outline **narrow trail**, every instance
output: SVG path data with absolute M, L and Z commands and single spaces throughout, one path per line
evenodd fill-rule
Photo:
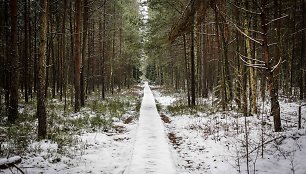
M 144 174 L 148 173 L 159 174 L 176 174 L 176 169 L 166 137 L 163 124 L 156 107 L 154 98 L 147 81 L 144 86 L 144 95 L 141 106 L 138 127 L 131 164 L 127 173 L 130 174 Z

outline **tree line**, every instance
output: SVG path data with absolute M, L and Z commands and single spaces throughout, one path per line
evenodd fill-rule
M 123 88 L 128 88 L 133 84 L 138 81 L 141 74 L 139 67 L 142 46 L 140 34 L 140 29 L 142 22 L 139 12 L 139 4 L 132 0 L 101 0 L 97 1 L 91 0 L 41 0 L 37 1 L 25 0 L 1 0 L 0 5 L 0 101 L 1 122 L 6 121 L 11 124 L 15 124 L 18 119 L 20 104 L 36 100 L 38 124 L 38 137 L 42 139 L 47 136 L 47 114 L 46 110 L 47 100 L 51 98 L 57 98 L 65 103 L 65 109 L 69 105 L 73 105 L 76 113 L 85 105 L 87 97 L 93 92 L 97 92 L 103 101 L 108 93 L 110 95 Z
M 187 91 L 188 105 L 193 106 L 201 104 L 197 99 L 202 97 L 207 98 L 211 93 L 216 97 L 215 103 L 223 110 L 236 109 L 246 115 L 258 114 L 259 100 L 264 101 L 268 98 L 271 104 L 271 114 L 274 119 L 274 131 L 281 131 L 281 124 L 279 100 L 279 95 L 298 100 L 305 100 L 306 94 L 305 32 L 306 18 L 306 2 L 302 0 L 283 1 L 279 0 L 262 0 L 258 1 L 238 0 L 222 0 L 212 1 L 190 0 L 168 1 L 148 0 L 151 18 L 147 35 L 149 41 L 146 44 L 146 50 L 149 60 L 146 73 L 149 78 L 159 84 L 172 85 L 175 89 Z

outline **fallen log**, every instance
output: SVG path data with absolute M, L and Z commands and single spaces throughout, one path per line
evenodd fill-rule
M 21 163 L 22 160 L 20 156 L 13 156 L 15 157 L 5 158 L 1 158 L 0 161 L 0 169 L 6 169 L 11 167 L 15 167 L 17 163 L 18 164 Z

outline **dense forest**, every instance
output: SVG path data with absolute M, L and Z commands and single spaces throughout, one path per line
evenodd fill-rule
M 18 103 L 27 103 L 31 101 L 37 101 L 37 116 L 39 120 L 39 129 L 38 135 L 42 138 L 46 138 L 46 98 L 58 98 L 65 101 L 65 108 L 73 103 L 75 112 L 80 111 L 80 107 L 85 106 L 86 98 L 90 93 L 98 91 L 101 99 L 105 99 L 106 93 L 114 93 L 114 90 L 129 87 L 139 80 L 140 74 L 139 66 L 141 53 L 141 41 L 139 29 L 142 23 L 138 9 L 138 3 L 134 1 L 93 1 L 89 0 L 83 1 L 72 1 L 68 0 L 62 1 L 32 1 L 2 0 L 1 5 L 1 41 L 0 96 L 0 103 L 1 121 L 7 121 L 14 124 L 18 118 Z
M 151 17 L 149 22 L 148 41 L 146 49 L 149 58 L 146 73 L 148 78 L 160 84 L 170 85 L 177 90 L 183 89 L 188 92 L 188 105 L 193 106 L 197 104 L 196 100 L 200 97 L 207 97 L 212 93 L 216 98 L 216 104 L 223 110 L 230 110 L 235 108 L 247 115 L 257 114 L 258 100 L 263 101 L 270 97 L 271 105 L 271 114 L 274 118 L 275 124 L 275 131 L 281 131 L 281 126 L 279 102 L 279 96 L 283 96 L 298 100 L 304 100 L 306 95 L 305 57 L 305 27 L 306 9 L 304 0 L 285 1 L 275 0 L 247 1 L 249 0 L 209 1 L 192 0 L 188 1 L 157 1 L 151 0 L 149 4 Z
M 36 173 L 152 173 L 243 173 L 294 173 L 304 174 L 306 169 L 304 165 L 306 152 L 306 36 L 306 0 L 300 0 L 127 0 L 0 0 L 0 173 Z

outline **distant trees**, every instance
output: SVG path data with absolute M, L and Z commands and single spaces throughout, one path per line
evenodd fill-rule
M 149 66 L 148 77 L 154 77 L 155 82 L 170 85 L 178 89 L 187 90 L 188 98 L 194 91 L 196 98 L 207 97 L 209 93 L 217 97 L 214 102 L 224 110 L 236 108 L 246 115 L 257 114 L 258 99 L 264 99 L 268 90 L 271 104 L 271 114 L 274 119 L 274 131 L 281 131 L 280 111 L 278 99 L 279 94 L 305 100 L 305 63 L 301 63 L 305 60 L 305 2 L 301 0 L 290 1 L 272 0 L 249 1 L 245 0 L 232 0 L 228 1 L 222 0 L 214 1 L 186 0 L 161 2 L 152 0 L 149 4 L 151 14 L 150 27 L 148 35 L 147 51 L 149 58 Z M 194 43 L 194 49 L 184 50 L 183 38 L 186 38 L 186 46 L 191 48 Z M 160 41 L 165 38 L 164 31 L 168 31 L 168 40 Z M 201 104 L 199 99 L 195 104 Z M 165 14 L 165 10 L 172 15 Z M 177 73 L 178 68 L 182 73 Z M 193 72 L 195 77 L 193 82 Z M 195 65 L 194 71 L 192 65 Z
M 86 106 L 87 96 L 94 92 L 103 99 L 111 92 L 115 92 L 122 88 L 129 87 L 139 80 L 139 69 L 141 41 L 139 29 L 142 23 L 139 13 L 139 5 L 137 1 L 133 0 L 124 1 L 120 0 L 109 1 L 105 0 L 97 1 L 65 0 L 61 1 L 47 0 L 34 1 L 26 0 L 5 0 L 0 2 L 0 103 L 1 121 L 6 120 L 13 124 L 18 118 L 18 105 L 23 105 L 37 98 L 38 138 L 47 138 L 47 113 L 48 108 L 47 101 L 51 98 L 65 99 L 65 111 L 70 105 L 74 105 L 75 111 L 79 111 L 80 107 Z

